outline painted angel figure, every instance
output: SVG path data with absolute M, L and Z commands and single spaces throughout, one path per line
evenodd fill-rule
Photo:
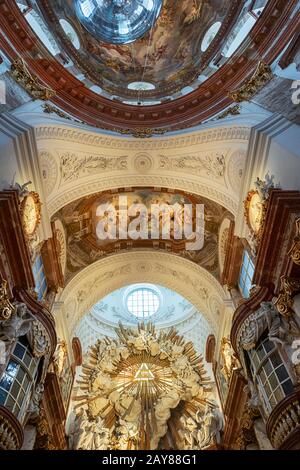
M 9 343 L 14 343 L 19 337 L 24 336 L 29 333 L 32 324 L 34 320 L 34 317 L 27 307 L 26 304 L 17 302 L 14 304 L 15 310 L 11 316 L 9 320 L 1 322 L 0 331 L 0 338 Z

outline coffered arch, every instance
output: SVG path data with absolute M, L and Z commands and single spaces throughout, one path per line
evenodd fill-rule
M 84 269 L 71 280 L 61 293 L 57 300 L 58 311 L 55 312 L 55 317 L 62 323 L 70 339 L 83 315 L 98 301 L 110 293 L 127 285 L 141 282 L 158 284 L 171 289 L 183 296 L 197 308 L 204 316 L 211 326 L 213 331 L 216 331 L 220 323 L 223 310 L 223 300 L 226 295 L 222 287 L 216 279 L 204 269 L 196 264 L 172 254 L 147 250 L 127 253 L 116 254 L 96 262 Z

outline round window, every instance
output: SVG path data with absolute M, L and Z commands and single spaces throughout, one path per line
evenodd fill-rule
M 160 300 L 159 296 L 155 291 L 148 288 L 137 288 L 129 293 L 126 300 L 127 308 L 130 313 L 138 318 L 148 318 L 154 315 L 158 310 L 160 306 Z

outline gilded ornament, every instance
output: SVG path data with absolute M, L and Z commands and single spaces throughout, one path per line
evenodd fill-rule
M 240 103 L 245 101 L 249 101 L 268 83 L 272 80 L 273 74 L 270 66 L 266 64 L 262 61 L 260 61 L 252 77 L 245 82 L 238 90 L 228 92 L 228 96 L 237 103 Z
M 219 120 L 224 119 L 230 116 L 233 116 L 240 115 L 241 111 L 240 105 L 236 105 L 231 107 L 226 110 L 215 119 Z
M 31 74 L 25 63 L 23 59 L 19 58 L 12 63 L 10 73 L 17 83 L 21 85 L 34 100 L 41 100 L 45 101 L 50 99 L 54 97 L 56 93 L 55 91 L 43 85 L 38 79 Z
M 116 127 L 115 131 L 123 135 L 130 135 L 134 137 L 135 138 L 150 138 L 155 135 L 162 135 L 168 132 L 170 130 L 166 128 L 156 128 L 158 129 L 152 128 L 142 128 L 122 129 L 117 129 Z
M 281 283 L 280 292 L 278 297 L 275 303 L 275 305 L 279 313 L 287 319 L 293 316 L 295 313 L 293 309 L 294 303 L 294 296 L 300 292 L 300 279 L 293 279 L 286 276 L 281 276 Z
M 222 426 L 222 419 L 218 412 L 217 407 L 209 397 L 210 389 L 210 379 L 206 375 L 202 359 L 194 349 L 192 343 L 188 343 L 173 329 L 167 332 L 157 334 L 153 324 L 139 324 L 137 328 L 126 328 L 120 323 L 116 332 L 118 340 L 114 340 L 107 337 L 99 341 L 91 348 L 87 362 L 82 369 L 82 375 L 78 383 L 82 391 L 82 395 L 77 395 L 73 400 L 80 403 L 74 407 L 79 410 L 71 437 L 73 448 L 91 450 L 97 441 L 98 448 L 126 450 L 133 449 L 157 449 L 161 438 L 165 436 L 172 411 L 181 403 L 194 410 L 193 417 L 182 411 L 181 416 L 183 425 L 189 415 L 194 424 L 189 436 L 184 436 L 178 444 L 180 449 L 185 446 L 184 442 L 192 440 L 194 449 L 207 448 L 212 443 L 218 440 Z M 181 435 L 186 431 L 182 426 Z
M 300 265 L 300 219 L 297 219 L 296 222 L 296 236 L 295 236 L 293 245 L 289 253 L 292 259 L 295 264 Z
M 31 191 L 23 199 L 20 204 L 20 209 L 21 217 L 25 234 L 29 239 L 33 238 L 40 223 L 41 219 L 41 207 L 42 205 L 38 193 Z
M 10 319 L 15 310 L 15 308 L 10 302 L 9 297 L 7 291 L 7 281 L 3 279 L 0 279 L 0 321 L 5 321 Z
M 244 213 L 248 227 L 257 239 L 258 234 L 259 234 L 262 223 L 266 209 L 265 201 L 262 200 L 258 192 L 254 190 L 250 190 L 244 202 Z
M 221 371 L 224 376 L 226 381 L 229 382 L 231 378 L 234 369 L 238 367 L 239 367 L 239 362 L 235 355 L 229 339 L 224 337 L 221 341 L 221 352 L 220 352 L 222 360 L 222 367 Z

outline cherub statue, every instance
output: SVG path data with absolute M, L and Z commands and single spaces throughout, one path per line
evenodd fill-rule
M 32 181 L 29 181 L 21 185 L 19 183 L 15 182 L 15 180 L 16 172 L 13 177 L 13 179 L 10 186 L 11 189 L 16 189 L 20 198 L 24 198 L 25 196 L 29 194 L 29 190 L 27 189 L 32 183 Z
M 87 411 L 83 409 L 82 408 L 75 418 L 72 435 L 72 436 L 69 437 L 72 439 L 73 449 L 81 449 L 83 444 L 85 440 L 86 433 L 88 432 L 90 426 L 90 422 L 87 413 Z
M 14 305 L 15 309 L 10 318 L 7 320 L 0 322 L 0 338 L 5 341 L 11 344 L 15 342 L 18 338 L 25 335 L 29 333 L 34 317 L 27 307 L 26 304 L 17 302 Z
M 223 361 L 223 366 L 221 370 L 227 382 L 228 381 L 229 381 L 231 377 L 233 369 L 237 366 L 237 358 L 236 358 L 229 339 L 228 339 L 224 337 L 221 342 L 221 354 Z
M 31 419 L 36 418 L 38 417 L 40 409 L 40 403 L 42 399 L 44 392 L 44 385 L 40 382 L 36 387 L 32 395 L 31 401 L 28 408 L 28 411 L 31 415 Z
M 66 343 L 64 340 L 60 340 L 58 344 L 54 355 L 54 360 L 56 367 L 58 376 L 61 376 L 62 373 L 64 368 L 67 357 L 67 348 Z
M 218 410 L 206 404 L 204 415 L 200 415 L 200 410 L 197 411 L 196 416 L 197 423 L 200 425 L 198 429 L 197 436 L 197 444 L 199 449 L 203 449 L 209 446 L 211 442 L 216 441 L 218 444 L 220 441 L 220 433 L 223 427 L 223 421 L 221 416 Z
M 280 316 L 273 303 L 269 302 L 261 302 L 261 309 L 266 318 L 267 325 L 269 332 L 268 336 L 269 336 L 270 341 L 281 345 L 286 343 L 287 332 L 282 323 Z
M 180 419 L 183 425 L 183 429 L 181 431 L 183 443 L 183 449 L 186 450 L 192 450 L 195 448 L 197 435 L 197 426 L 198 428 L 196 421 L 189 416 L 188 417 L 183 415 Z

